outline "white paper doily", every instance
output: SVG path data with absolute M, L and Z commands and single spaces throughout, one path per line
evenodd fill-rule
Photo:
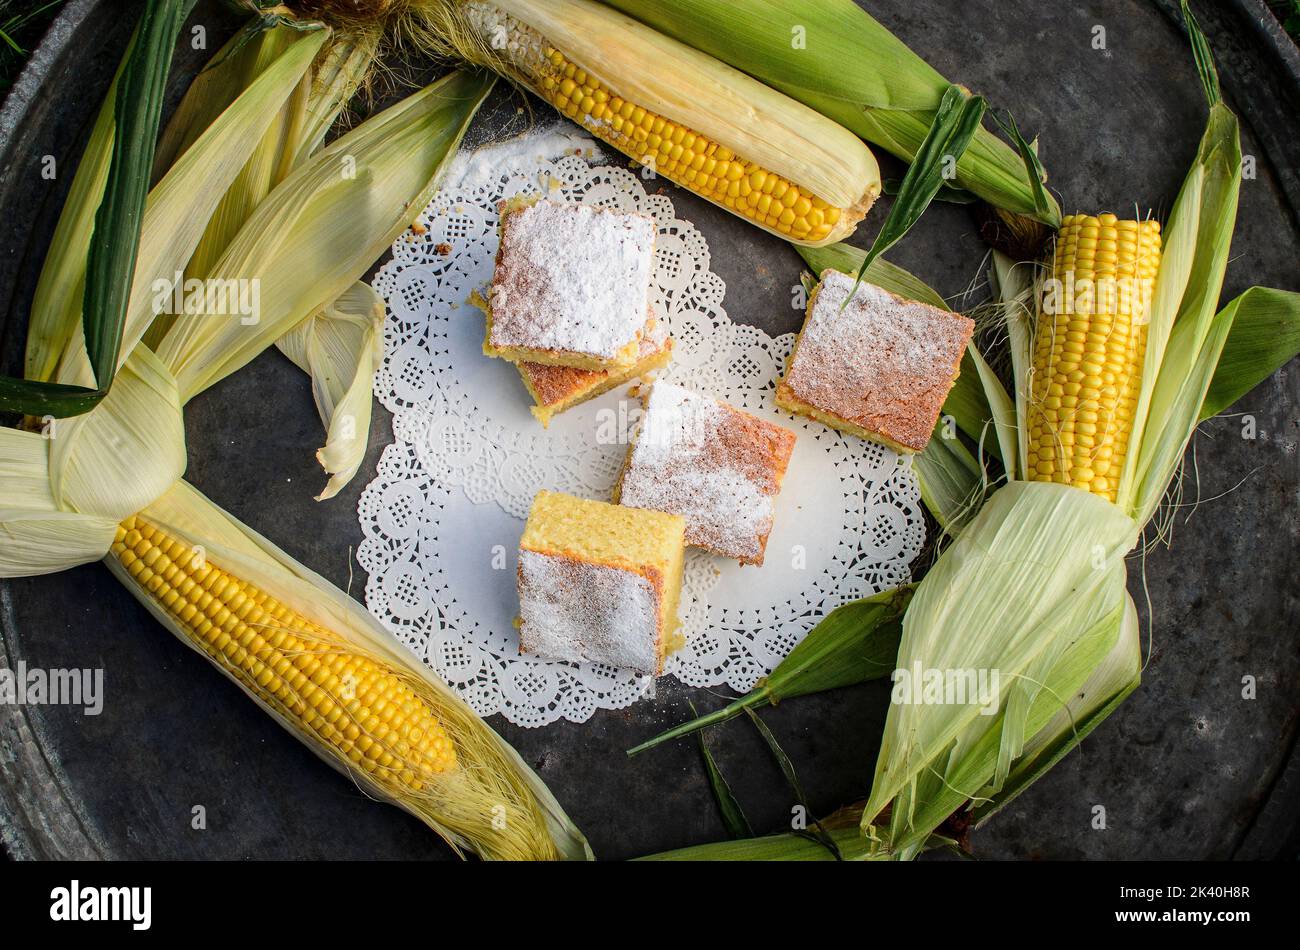
M 908 566 L 921 548 L 924 529 L 916 481 L 908 465 L 891 451 L 775 410 L 771 393 L 794 340 L 730 322 L 723 306 L 724 284 L 711 270 L 708 244 L 691 223 L 678 219 L 667 196 L 647 193 L 640 179 L 625 168 L 594 164 L 574 154 L 595 155 L 593 142 L 553 133 L 463 156 L 414 229 L 399 238 L 373 285 L 388 303 L 383 364 L 376 378 L 376 394 L 394 415 L 394 437 L 358 506 L 364 537 L 357 556 L 369 575 L 365 597 L 372 614 L 428 661 L 482 716 L 499 712 L 518 725 L 539 726 L 561 718 L 583 722 L 597 709 L 626 707 L 652 686 L 628 672 L 594 664 L 549 663 L 517 655 L 515 551 L 534 492 L 544 488 L 607 500 L 641 407 L 623 387 L 560 415 L 544 430 L 529 412 L 530 399 L 512 365 L 482 355 L 483 316 L 467 299 L 490 280 L 497 243 L 497 200 L 516 194 L 544 191 L 550 198 L 651 213 L 658 223 L 654 308 L 678 342 L 664 377 L 795 429 L 798 437 L 761 569 L 690 550 L 680 610 L 688 645 L 668 660 L 665 673 L 695 687 L 726 685 L 743 692 L 771 670 L 819 619 L 836 606 L 909 580 Z

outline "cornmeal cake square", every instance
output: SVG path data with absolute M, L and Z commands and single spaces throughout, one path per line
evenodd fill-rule
M 602 663 L 648 675 L 660 674 L 665 656 L 681 646 L 677 613 L 683 570 L 685 520 L 680 516 L 614 505 L 541 490 L 534 499 L 520 544 L 518 572 L 520 652 L 552 660 Z
M 624 505 L 678 514 L 686 518 L 686 542 L 747 564 L 761 565 L 773 523 L 776 499 L 795 443 L 795 433 L 721 402 L 669 383 L 656 382 L 644 399 L 645 410 L 616 488 L 615 500 Z
M 483 350 L 487 355 L 513 360 L 602 371 L 637 363 L 641 331 L 651 316 L 650 293 L 657 228 L 653 217 L 639 213 L 622 213 L 586 205 L 516 197 L 501 203 L 500 241 L 493 278 L 486 300 L 487 328 Z
M 642 377 L 664 367 L 669 361 L 674 343 L 664 327 L 652 318 L 646 325 L 639 343 L 638 361 L 631 366 L 617 370 L 588 370 L 526 362 L 515 364 L 535 404 L 530 411 L 546 427 L 553 416 L 583 402 L 596 397 L 634 378 Z
M 926 447 L 948 393 L 959 373 L 962 356 L 975 328 L 972 319 L 927 304 L 903 298 L 863 281 L 849 300 L 855 278 L 839 271 L 826 270 L 810 297 L 805 321 L 775 396 L 778 405 L 859 437 L 880 442 L 900 452 L 919 452 Z

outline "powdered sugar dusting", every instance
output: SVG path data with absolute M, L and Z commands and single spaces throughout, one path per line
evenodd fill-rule
M 801 400 L 906 447 L 919 450 L 925 446 L 960 365 L 962 353 L 975 328 L 970 319 L 917 301 L 907 300 L 864 281 L 852 295 L 854 278 L 838 271 L 824 272 L 812 310 L 806 321 L 783 385 Z
M 504 175 L 534 180 L 540 192 L 545 193 L 550 183 L 537 173 L 542 163 L 567 155 L 576 155 L 587 160 L 595 160 L 606 154 L 602 146 L 590 137 L 579 133 L 566 121 L 544 130 L 536 130 L 509 140 L 457 153 L 440 187 L 445 193 L 468 192 L 490 185 Z
M 792 432 L 692 391 L 662 381 L 655 384 L 647 398 L 645 414 L 622 481 L 620 499 L 623 504 L 683 515 L 687 519 L 686 542 L 749 563 L 760 563 L 773 522 L 776 496 L 796 438 Z
M 610 361 L 634 340 L 648 317 L 650 282 L 654 258 L 655 221 L 646 214 L 625 214 L 590 206 L 544 200 L 504 216 L 500 252 L 489 296 L 492 315 L 491 345 L 564 351 Z
M 646 577 L 625 569 L 529 550 L 521 550 L 518 570 L 521 620 L 520 634 L 521 652 L 552 660 L 601 663 L 647 675 L 658 673 L 658 595 Z

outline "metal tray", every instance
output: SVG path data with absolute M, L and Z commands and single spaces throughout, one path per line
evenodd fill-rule
M 1300 661 L 1294 638 L 1300 625 L 1300 373 L 1293 364 L 1233 409 L 1254 416 L 1259 438 L 1245 441 L 1240 418 L 1207 422 L 1195 446 L 1203 504 L 1178 516 L 1173 551 L 1154 550 L 1144 566 L 1151 607 L 1150 660 L 1141 690 L 1055 771 L 972 839 L 976 855 L 1000 858 L 1200 858 L 1295 856 L 1300 774 L 1294 753 Z M 60 706 L 0 706 L 0 841 L 14 858 L 449 858 L 450 852 L 419 824 L 394 808 L 375 804 L 322 764 L 152 620 L 99 564 L 55 576 L 0 582 L 0 664 L 105 670 L 105 706 L 98 717 Z M 1101 0 L 1085 6 L 1009 0 L 881 2 L 864 5 L 944 72 L 1014 111 L 1021 127 L 1036 132 L 1065 210 L 1167 210 L 1196 147 L 1205 115 L 1199 85 L 1170 1 Z M 369 462 L 342 496 L 321 505 L 310 499 L 324 481 L 313 457 L 321 437 L 306 378 L 273 350 L 188 406 L 189 478 L 222 505 L 357 596 L 364 583 L 350 553 L 360 537 L 354 506 L 390 433 L 388 416 L 377 410 Z M 70 0 L 0 112 L 0 367 L 18 371 L 32 290 L 79 152 L 134 21 L 134 5 L 122 0 Z M 493 722 L 546 780 L 602 858 L 620 858 L 717 839 L 725 834 L 692 742 L 679 742 L 628 761 L 624 749 L 688 715 L 687 698 L 707 710 L 722 698 L 664 681 L 656 698 L 588 721 L 528 731 Z M 1255 283 L 1297 290 L 1300 255 L 1300 57 L 1259 0 L 1197 4 L 1218 58 L 1227 96 L 1243 120 L 1244 151 L 1255 157 L 1256 177 L 1245 183 L 1224 300 Z M 862 797 L 868 788 L 887 702 L 887 685 L 874 684 L 791 702 L 765 713 L 820 813 Z M 705 232 L 734 317 L 780 333 L 796 327 L 789 291 L 802 268 L 790 247 L 667 185 L 679 210 Z M 978 277 L 984 252 L 966 208 L 937 205 L 892 257 L 951 296 Z M 710 744 L 757 829 L 778 830 L 789 821 L 791 799 L 778 770 L 748 724 L 737 722 L 710 733 Z M 194 19 L 208 31 L 208 50 L 181 49 L 173 73 L 173 99 L 237 22 L 214 5 L 200 5 Z M 518 119 L 513 94 L 500 89 L 471 134 L 483 141 Z M 1092 829 L 1093 806 L 1106 806 L 1107 830 Z M 1242 699 L 1242 677 L 1258 680 L 1257 698 Z M 1108 49 L 1092 49 L 1093 27 L 1105 27 Z M 58 162 L 54 181 L 40 177 L 46 154 Z M 191 827 L 195 805 L 205 806 L 206 829 Z M 883 217 L 877 212 L 857 240 L 869 238 Z

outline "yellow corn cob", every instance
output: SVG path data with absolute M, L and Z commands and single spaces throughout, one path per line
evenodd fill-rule
M 550 67 L 541 74 L 540 94 L 562 113 L 595 133 L 603 140 L 643 162 L 672 181 L 796 241 L 824 241 L 841 219 L 841 209 L 829 206 L 822 198 L 800 189 L 798 185 L 732 153 L 729 149 L 613 94 L 609 87 L 567 59 L 561 52 L 548 46 L 545 51 Z
M 1051 280 L 1041 302 L 1035 337 L 1029 403 L 1028 467 L 1030 479 L 1069 484 L 1115 501 L 1122 473 L 1139 393 L 1147 333 L 1147 311 L 1161 256 L 1160 225 L 1155 221 L 1118 220 L 1113 214 L 1097 216 L 1071 215 L 1064 218 L 1054 248 Z
M 458 760 L 451 740 L 429 707 L 386 665 L 351 648 L 337 636 L 218 567 L 195 561 L 193 549 L 137 515 L 119 524 L 111 555 L 181 626 L 195 646 L 301 732 L 310 733 L 333 748 L 343 760 L 391 792 L 420 791 L 435 777 L 456 770 Z
M 584 129 L 670 180 L 793 242 L 814 245 L 840 240 L 849 235 L 880 193 L 880 179 L 874 157 L 862 142 L 842 127 L 774 90 L 597 3 L 568 2 L 563 8 L 516 0 L 474 1 L 464 5 L 465 18 L 478 42 L 494 51 L 485 61 L 508 72 Z M 603 41 L 586 52 L 586 62 L 544 33 L 545 29 L 568 30 L 579 14 L 587 42 Z M 733 109 L 728 116 L 707 115 L 689 91 L 679 88 L 687 77 Z M 738 140 L 785 165 L 784 174 L 766 166 L 759 156 L 737 154 Z M 651 85 L 658 82 L 659 112 L 646 101 Z M 836 190 L 837 194 L 818 194 L 810 178 Z M 716 129 L 712 135 L 699 127 L 705 123 Z M 607 57 L 601 64 L 590 61 L 597 54 Z

